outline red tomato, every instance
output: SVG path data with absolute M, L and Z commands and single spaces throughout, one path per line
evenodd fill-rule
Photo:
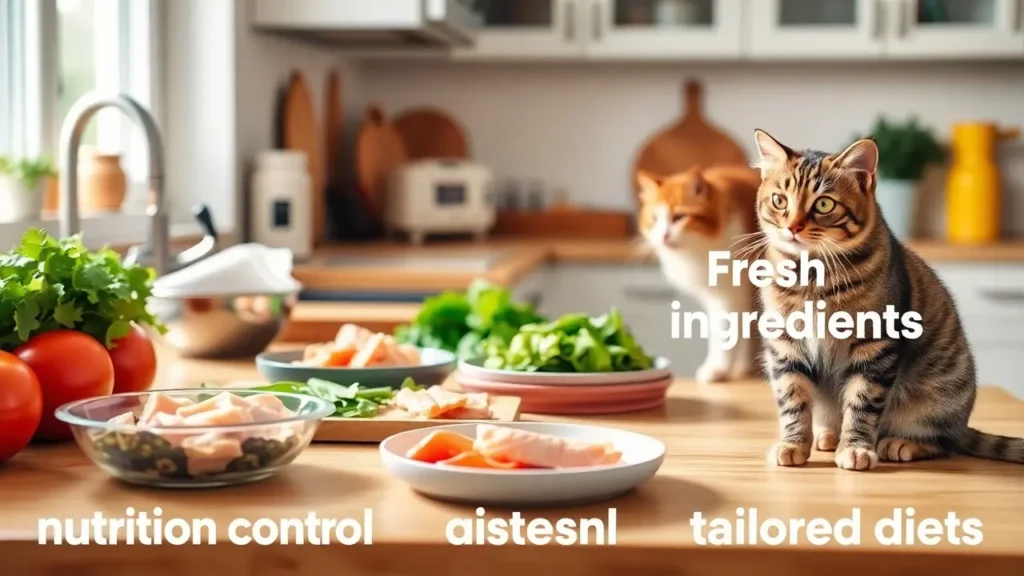
M 0 432 L 0 463 L 8 460 L 24 448 L 32 438 L 39 425 L 43 408 L 43 399 L 40 384 L 36 375 L 28 365 L 13 354 L 0 351 Z
M 149 390 L 156 378 L 156 356 L 155 349 L 147 332 L 144 328 L 133 323 L 132 328 L 128 335 L 114 342 L 109 352 L 114 371 L 114 393 L 141 392 Z
M 114 383 L 114 371 L 111 359 L 103 345 L 85 333 L 68 330 L 58 330 L 37 335 L 15 350 L 14 354 L 30 366 L 38 378 L 41 385 L 43 398 L 43 415 L 34 439 L 48 441 L 71 439 L 72 434 L 68 425 L 57 420 L 54 414 L 56 408 L 68 402 L 112 394 Z

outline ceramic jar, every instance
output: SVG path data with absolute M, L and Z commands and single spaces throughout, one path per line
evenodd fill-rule
M 250 235 L 255 242 L 273 247 L 290 249 L 294 257 L 299 259 L 308 258 L 312 253 L 312 197 L 313 191 L 306 153 L 290 150 L 269 150 L 258 155 L 256 165 L 251 184 L 250 213 Z
M 127 179 L 120 162 L 121 158 L 119 154 L 108 154 L 95 153 L 81 156 L 84 161 L 79 170 L 79 200 L 82 210 L 86 212 L 117 212 L 121 210 L 127 191 Z

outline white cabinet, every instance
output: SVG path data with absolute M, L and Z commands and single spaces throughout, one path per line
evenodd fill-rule
M 585 45 L 581 22 L 588 0 L 518 0 L 511 2 L 504 0 L 477 0 L 474 5 L 475 10 L 483 17 L 484 27 L 477 33 L 475 45 L 470 48 L 460 48 L 453 52 L 453 57 L 472 59 L 534 58 L 553 59 L 582 57 Z
M 460 59 L 551 59 L 589 59 L 593 60 L 636 59 L 739 58 L 741 54 L 744 0 L 515 0 L 477 0 L 474 7 L 482 16 L 486 25 L 478 32 L 475 47 L 455 50 L 453 56 Z
M 751 0 L 747 4 L 751 23 L 749 52 L 752 58 L 785 59 L 881 58 L 885 49 L 884 4 L 887 0 Z
M 655 59 L 700 58 L 737 58 L 741 55 L 742 37 L 742 16 L 743 0 L 601 0 L 591 2 L 591 33 L 586 46 L 586 54 L 593 58 L 636 58 Z
M 1024 0 L 898 0 L 894 6 L 895 24 L 892 37 L 887 50 L 891 56 L 921 58 L 1024 57 Z
M 747 7 L 751 22 L 749 56 L 756 59 L 940 59 L 1024 57 L 1024 0 L 828 0 L 748 0 Z

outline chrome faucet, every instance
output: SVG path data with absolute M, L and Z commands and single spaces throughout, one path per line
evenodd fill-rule
M 67 236 L 80 232 L 77 173 L 79 147 L 82 136 L 89 122 L 99 110 L 109 107 L 118 108 L 144 131 L 148 150 L 149 180 L 147 214 L 149 221 L 148 239 L 144 245 L 131 247 L 125 261 L 154 267 L 159 276 L 204 257 L 216 249 L 216 237 L 208 209 L 204 207 L 197 208 L 196 217 L 206 230 L 206 236 L 200 243 L 174 258 L 170 252 L 170 225 L 164 194 L 164 149 L 159 129 L 152 115 L 134 99 L 124 95 L 108 95 L 92 92 L 82 96 L 71 108 L 60 133 L 60 236 Z

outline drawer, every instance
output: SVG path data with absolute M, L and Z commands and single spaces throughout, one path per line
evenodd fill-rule
M 951 293 L 962 316 L 1010 318 L 1024 320 L 1024 265 L 1014 264 L 946 264 L 933 267 Z

